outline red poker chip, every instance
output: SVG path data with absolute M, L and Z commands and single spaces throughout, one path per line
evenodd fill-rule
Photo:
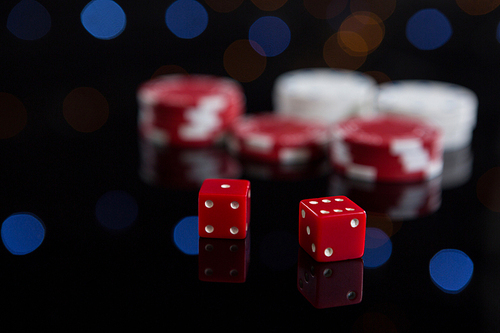
M 214 132 L 213 130 L 203 131 L 198 131 L 190 135 L 191 139 L 192 140 L 186 141 L 183 134 L 190 131 L 191 127 L 189 123 L 185 121 L 180 121 L 174 124 L 172 122 L 165 126 L 156 126 L 149 122 L 138 123 L 138 132 L 140 137 L 160 147 L 167 147 L 167 146 L 183 148 L 202 148 L 212 146 L 222 141 L 223 134 L 219 131 Z
M 335 125 L 332 131 L 333 138 L 330 158 L 332 166 L 337 172 L 350 178 L 369 181 L 409 182 L 422 181 L 436 177 L 442 173 L 443 165 L 443 151 L 442 134 L 438 128 L 419 119 L 407 116 L 385 114 L 372 117 L 356 117 L 348 119 Z
M 235 118 L 243 114 L 245 109 L 245 97 L 241 85 L 232 79 L 205 75 L 167 75 L 146 82 L 139 87 L 137 94 L 139 109 L 138 125 L 140 133 L 146 137 L 155 136 L 157 132 L 162 132 L 168 139 L 163 141 L 170 146 L 179 147 L 202 147 L 209 146 L 217 142 L 223 136 L 229 125 Z
M 263 113 L 261 114 L 249 115 L 237 118 L 230 127 L 227 143 L 229 151 L 243 158 L 264 162 L 284 164 L 301 164 L 315 161 L 325 156 L 328 142 L 328 133 L 326 127 L 321 125 L 315 124 L 286 115 L 279 115 L 271 113 Z

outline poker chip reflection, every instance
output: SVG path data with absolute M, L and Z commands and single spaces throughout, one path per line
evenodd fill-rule
M 241 160 L 242 164 L 243 172 L 247 177 L 255 178 L 261 180 L 269 180 L 292 181 L 322 177 L 328 175 L 330 170 L 327 161 L 320 161 L 315 163 L 287 165 L 255 162 L 247 160 Z
M 206 178 L 240 178 L 242 171 L 240 163 L 221 148 L 179 149 L 168 147 L 160 147 L 149 141 L 145 140 L 139 141 L 140 153 L 140 160 L 139 175 L 144 182 L 150 185 L 185 190 L 189 190 L 198 189 Z
M 441 205 L 441 176 L 428 181 L 415 183 L 387 183 L 367 182 L 354 180 L 337 175 L 333 175 L 330 180 L 330 195 L 343 195 L 347 196 L 364 208 L 368 212 L 386 214 L 394 221 L 406 221 L 415 219 L 430 215 L 438 210 Z
M 471 179 L 473 168 L 473 153 L 470 145 L 462 149 L 446 152 L 443 155 L 444 160 L 442 180 L 442 186 L 443 190 L 453 189 L 461 186 L 467 183 Z

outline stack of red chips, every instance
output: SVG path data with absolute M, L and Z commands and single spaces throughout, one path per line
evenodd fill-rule
M 246 100 L 241 85 L 232 79 L 205 75 L 169 75 L 159 77 L 144 83 L 139 87 L 137 96 L 139 107 L 138 127 L 141 138 L 160 146 L 183 147 L 207 147 L 213 145 L 222 139 L 227 128 L 233 120 L 244 113 Z
M 302 119 L 287 115 L 282 115 L 271 113 L 263 113 L 238 118 L 230 127 L 228 145 L 229 150 L 233 153 L 243 158 L 257 161 L 281 164 L 283 165 L 298 164 L 305 164 L 326 157 L 328 142 L 328 135 L 327 128 L 319 124 L 308 122 Z
M 334 126 L 331 156 L 331 162 L 337 173 L 342 174 L 350 178 L 367 181 L 410 182 L 422 181 L 434 178 L 442 173 L 443 165 L 443 145 L 441 132 L 438 128 L 419 119 L 412 117 L 388 114 L 371 117 L 354 117 L 341 122 Z

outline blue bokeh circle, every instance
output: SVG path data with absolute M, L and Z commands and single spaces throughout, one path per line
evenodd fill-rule
M 252 24 L 249 30 L 249 39 L 253 48 L 254 48 L 256 52 L 263 56 L 272 57 L 277 56 L 287 49 L 291 40 L 291 33 L 289 27 L 284 21 L 277 17 L 271 16 L 266 16 L 258 19 Z
M 197 37 L 203 32 L 204 32 L 208 24 L 208 14 L 203 6 L 199 2 L 191 0 L 178 0 L 171 4 L 168 8 L 165 15 L 165 22 L 170 31 L 179 38 L 190 39 Z
M 116 2 L 109 0 L 93 0 L 87 4 L 81 13 L 81 21 L 85 29 L 93 36 L 99 39 L 108 40 L 118 37 L 124 30 L 126 25 L 126 16 L 123 10 Z
M 434 50 L 444 45 L 451 38 L 453 31 L 450 22 L 446 16 L 437 9 L 430 8 L 421 10 L 414 14 L 408 21 L 406 27 L 406 36 L 410 43 L 420 50 Z
M 40 218 L 33 214 L 29 213 L 17 213 L 10 216 L 3 222 L 0 230 L 2 241 L 8 251 L 15 255 L 24 255 L 32 252 L 38 248 L 43 242 L 45 235 L 45 226 Z

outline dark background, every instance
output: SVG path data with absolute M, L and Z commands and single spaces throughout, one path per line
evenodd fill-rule
M 16 212 L 31 212 L 44 222 L 47 235 L 38 250 L 24 256 L 13 255 L 4 248 L 0 249 L 0 295 L 2 324 L 13 323 L 20 329 L 62 324 L 72 330 L 113 329 L 135 325 L 143 327 L 217 329 L 224 331 L 283 331 L 287 328 L 323 332 L 430 332 L 455 330 L 496 331 L 499 323 L 499 214 L 480 203 L 475 188 L 482 174 L 499 165 L 498 108 L 500 42 L 496 39 L 500 8 L 481 16 L 466 15 L 454 1 L 437 4 L 433 1 L 398 1 L 394 12 L 385 22 L 385 37 L 378 49 L 368 56 L 360 71 L 381 71 L 391 79 L 431 79 L 456 83 L 472 89 L 479 97 L 478 121 L 472 144 L 473 168 L 462 183 L 442 190 L 442 204 L 436 213 L 398 224 L 398 231 L 391 236 L 392 256 L 383 266 L 364 269 L 363 301 L 355 305 L 316 310 L 297 290 L 297 208 L 299 200 L 330 195 L 331 171 L 319 174 L 305 173 L 292 180 L 259 177 L 243 169 L 241 177 L 252 181 L 251 260 L 245 284 L 201 282 L 198 278 L 198 257 L 181 253 L 172 240 L 173 228 L 183 217 L 197 215 L 197 188 L 149 184 L 139 178 L 140 154 L 136 130 L 137 108 L 135 89 L 163 65 L 178 65 L 188 72 L 227 76 L 222 61 L 224 51 L 234 40 L 247 38 L 250 25 L 261 16 L 273 15 L 282 18 L 290 27 L 292 39 L 288 48 L 281 55 L 267 59 L 266 71 L 253 82 L 243 83 L 249 113 L 272 109 L 271 92 L 274 79 L 281 73 L 302 67 L 326 67 L 322 54 L 323 42 L 336 31 L 328 22 L 311 16 L 300 1 L 289 1 L 279 9 L 267 13 L 248 0 L 230 13 L 218 13 L 201 1 L 209 16 L 208 28 L 198 37 L 188 40 L 177 38 L 165 26 L 165 12 L 171 1 L 118 2 L 128 17 L 124 33 L 111 40 L 99 40 L 88 33 L 80 22 L 80 13 L 88 1 L 39 1 L 51 15 L 51 30 L 40 39 L 28 41 L 17 38 L 6 28 L 7 16 L 18 1 L 3 1 L 0 5 L 0 63 L 2 76 L 0 90 L 18 97 L 27 111 L 27 125 L 15 136 L 0 140 L 0 219 L 4 219 Z M 88 134 L 76 131 L 65 121 L 62 111 L 64 98 L 76 87 L 94 87 L 108 100 L 109 118 L 101 128 Z M 440 249 L 453 248 L 465 252 L 475 264 L 471 283 L 459 294 L 444 293 L 430 281 L 429 261 Z M 414 13 L 423 8 L 438 8 L 450 21 L 454 31 L 449 41 L 437 50 L 419 51 L 405 37 L 405 24 Z M 127 191 L 137 202 L 138 215 L 131 227 L 111 231 L 96 220 L 96 204 L 104 193 L 114 190 Z M 493 177 L 486 191 L 494 204 L 498 177 Z

